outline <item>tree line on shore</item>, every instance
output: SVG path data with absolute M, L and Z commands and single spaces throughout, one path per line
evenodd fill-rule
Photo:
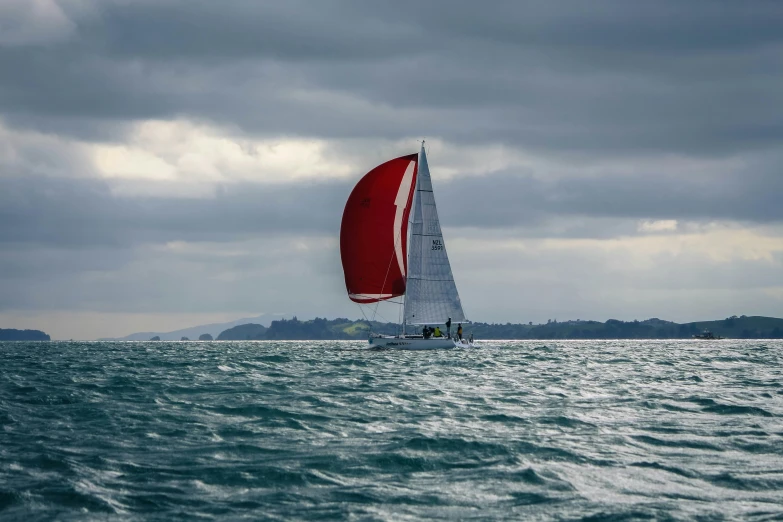
M 549 320 L 546 324 L 518 323 L 494 323 L 474 322 L 463 325 L 465 337 L 472 333 L 475 338 L 507 340 L 516 339 L 689 339 L 707 329 L 719 337 L 745 339 L 770 338 L 778 339 L 783 338 L 783 319 L 757 316 L 733 316 L 722 320 L 685 323 L 676 323 L 655 318 L 642 321 L 623 321 L 611 319 L 605 322 L 574 320 L 561 322 Z M 240 325 L 223 331 L 216 340 L 351 340 L 366 339 L 371 332 L 392 335 L 400 333 L 400 324 L 361 320 L 316 318 L 311 320 L 301 321 L 295 317 L 289 320 L 284 319 L 273 321 L 268 328 L 255 324 Z M 456 332 L 456 324 L 452 327 Z

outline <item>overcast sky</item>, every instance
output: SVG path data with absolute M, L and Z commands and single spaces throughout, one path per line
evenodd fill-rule
M 167 330 L 263 313 L 360 318 L 362 313 L 345 295 L 337 238 L 343 206 L 354 183 L 378 162 L 418 151 L 418 140 L 427 137 L 428 157 L 450 258 L 466 313 L 474 320 L 502 322 L 655 317 L 683 322 L 745 314 L 783 317 L 783 2 L 699 0 L 552 2 L 432 0 L 207 1 L 201 0 L 2 0 L 0 12 L 0 327 L 41 328 L 56 338 L 118 336 L 141 330 Z

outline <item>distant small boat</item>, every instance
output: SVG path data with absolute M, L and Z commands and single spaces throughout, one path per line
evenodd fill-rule
M 700 334 L 695 334 L 692 336 L 694 339 L 698 339 L 713 340 L 721 339 L 723 338 L 719 336 L 715 336 L 712 332 L 706 329 Z

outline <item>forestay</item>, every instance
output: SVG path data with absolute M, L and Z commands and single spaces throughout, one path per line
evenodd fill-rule
M 413 206 L 413 217 L 409 247 L 408 272 L 406 284 L 407 288 L 405 303 L 405 323 L 413 325 L 432 324 L 444 324 L 450 317 L 454 323 L 466 321 L 450 265 L 440 226 L 425 152 L 423 145 L 419 156 L 418 177 Z

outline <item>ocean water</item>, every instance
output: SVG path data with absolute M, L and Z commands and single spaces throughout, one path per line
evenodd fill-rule
M 0 520 L 168 520 L 233 519 L 274 520 L 783 520 L 783 342 L 755 341 L 567 341 L 486 342 L 482 348 L 432 352 L 374 351 L 357 342 L 0 343 Z

